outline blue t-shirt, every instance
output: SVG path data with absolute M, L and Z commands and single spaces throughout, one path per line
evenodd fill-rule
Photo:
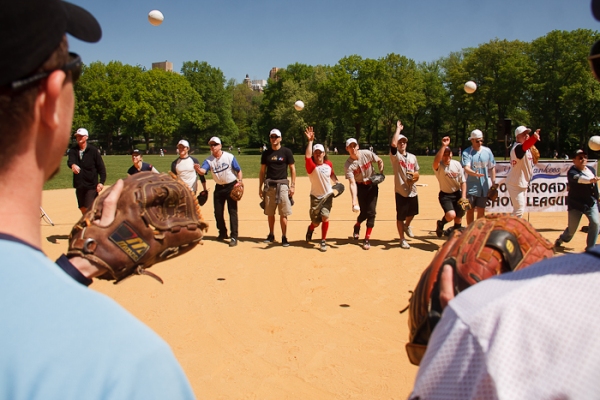
M 0 252 L 3 258 L 0 268 L 0 319 L 2 326 L 0 330 L 0 398 L 9 399 L 193 399 L 194 395 L 187 379 L 169 347 L 159 336 L 111 299 L 76 282 L 45 256 L 42 252 L 7 235 L 0 235 Z
M 474 150 L 473 147 L 469 147 L 462 152 L 461 163 L 463 167 L 468 166 L 475 172 L 484 174 L 484 177 L 475 177 L 467 174 L 466 184 L 467 188 L 467 195 L 479 197 L 486 197 L 488 193 L 490 185 L 496 182 L 490 182 L 490 170 L 495 167 L 496 163 L 492 151 L 487 147 L 481 146 L 479 151 Z

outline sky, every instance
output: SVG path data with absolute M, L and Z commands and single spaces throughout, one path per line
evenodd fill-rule
M 311 65 L 334 65 L 344 57 L 352 55 L 377 59 L 394 52 L 419 62 L 430 62 L 469 47 L 475 47 L 494 39 L 519 40 L 529 42 L 554 30 L 600 29 L 600 23 L 593 18 L 590 11 L 590 0 L 297 0 L 242 0 L 69 0 L 91 12 L 99 21 L 103 30 L 103 39 L 97 44 L 89 44 L 70 38 L 70 49 L 80 54 L 86 64 L 96 61 L 107 63 L 113 60 L 150 69 L 153 62 L 172 61 L 175 71 L 180 71 L 184 61 L 201 61 L 220 69 L 227 80 L 234 79 L 241 84 L 247 73 L 252 80 L 267 79 L 272 67 L 282 68 L 295 63 Z M 153 9 L 159 9 L 166 17 L 160 26 L 152 26 L 146 16 Z

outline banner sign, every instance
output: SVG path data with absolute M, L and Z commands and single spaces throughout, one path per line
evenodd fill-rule
M 528 187 L 527 194 L 527 200 L 525 212 L 554 212 L 567 211 L 567 172 L 573 164 L 572 160 L 546 160 L 537 162 L 533 169 L 533 177 Z M 486 212 L 505 212 L 509 213 L 513 211 L 511 200 L 505 184 L 507 175 L 511 168 L 510 161 L 496 161 L 496 182 L 499 186 L 499 197 L 493 202 L 488 200 L 486 208 Z M 587 165 L 597 170 L 597 160 L 589 160 Z

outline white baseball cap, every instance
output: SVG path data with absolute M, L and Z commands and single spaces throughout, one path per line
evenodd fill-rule
M 185 147 L 189 148 L 190 146 L 189 147 L 189 142 L 186 140 L 181 140 L 178 142 L 178 146 L 180 144 L 184 146 Z
M 278 137 L 282 137 L 282 136 L 281 132 L 277 129 L 273 129 L 271 130 L 269 135 L 277 135 Z
M 85 136 L 88 137 L 89 135 L 88 131 L 84 128 L 80 128 L 76 131 L 75 135 Z
M 222 144 L 219 138 L 217 137 L 212 137 L 208 142 L 208 144 L 213 143 L 220 144 L 218 145 Z
M 346 141 L 346 147 L 350 146 L 350 144 L 355 143 L 358 147 L 358 143 L 356 139 L 352 138 L 351 138 Z
M 515 133 L 515 137 L 519 135 L 524 133 L 528 133 L 532 130 L 524 126 L 520 126 L 516 128 Z
M 399 141 L 403 139 L 407 141 L 408 143 L 408 138 L 405 136 L 401 134 L 400 133 L 397 141 Z
M 317 144 L 313 146 L 313 152 L 319 150 L 322 152 L 325 152 L 324 148 L 322 144 Z
M 478 129 L 476 129 L 472 131 L 468 140 L 477 139 L 482 139 L 483 137 L 483 132 Z

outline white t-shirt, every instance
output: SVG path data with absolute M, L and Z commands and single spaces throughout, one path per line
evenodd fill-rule
M 191 188 L 194 193 L 197 191 L 197 174 L 194 168 L 195 160 L 193 157 L 188 157 L 186 158 L 180 158 L 175 161 L 176 165 L 177 176 L 185 182 Z
M 223 185 L 230 183 L 237 180 L 236 172 L 239 172 L 241 169 L 234 156 L 230 153 L 222 151 L 221 157 L 217 158 L 212 155 L 205 159 L 201 167 L 203 169 L 211 172 L 214 180 L 216 184 Z
M 506 179 L 506 184 L 523 188 L 527 188 L 530 181 L 533 175 L 533 156 L 530 149 L 526 150 L 524 156 L 520 159 L 516 156 L 515 151 L 517 147 L 523 145 L 520 143 L 515 143 L 512 147 L 510 153 L 511 168 Z
M 464 170 L 460 162 L 451 159 L 449 165 L 446 165 L 442 162 L 440 162 L 437 170 L 435 170 L 435 175 L 439 183 L 440 191 L 450 194 L 455 192 L 461 190 L 461 184 L 466 181 L 465 179 Z
M 483 281 L 467 289 L 450 302 L 434 330 L 417 376 L 411 399 L 528 399 L 597 399 L 600 393 L 600 314 L 592 309 L 600 300 L 600 257 L 584 253 L 551 258 L 519 271 L 505 274 Z M 597 245 L 593 251 L 600 252 Z
M 305 163 L 311 185 L 311 189 L 310 194 L 319 199 L 323 198 L 326 195 L 333 192 L 331 182 L 331 177 L 333 174 L 333 166 L 329 160 L 324 161 L 324 163 L 320 165 L 316 165 L 312 159 L 313 158 L 305 158 Z
M 418 172 L 420 170 L 417 159 L 415 155 L 407 152 L 405 156 L 401 154 L 395 147 L 390 147 L 390 157 L 394 173 L 395 192 L 405 197 L 413 197 L 417 196 L 417 190 L 415 185 L 408 185 L 406 182 L 408 173 Z

